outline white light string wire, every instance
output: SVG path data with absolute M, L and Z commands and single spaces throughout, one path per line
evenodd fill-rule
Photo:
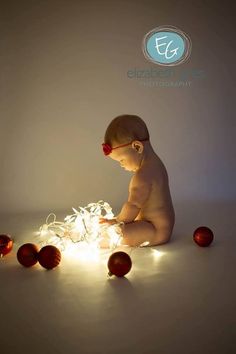
M 112 209 L 108 203 L 101 200 L 96 203 L 90 203 L 85 207 L 78 207 L 79 211 L 72 207 L 74 214 L 65 217 L 64 222 L 56 221 L 56 216 L 53 212 L 49 214 L 46 219 L 46 223 L 39 227 L 39 241 L 42 245 L 53 244 L 58 247 L 62 251 L 66 249 L 66 244 L 71 243 L 78 243 L 84 241 L 89 244 L 94 243 L 98 244 L 99 238 L 100 240 L 104 231 L 111 237 L 110 248 L 114 250 L 120 243 L 122 237 L 121 226 L 124 222 L 118 222 L 112 225 L 106 224 L 99 224 L 100 217 L 110 219 L 114 217 Z M 53 217 L 52 221 L 49 220 Z

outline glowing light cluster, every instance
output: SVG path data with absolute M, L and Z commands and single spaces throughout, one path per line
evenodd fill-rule
M 53 212 L 49 214 L 46 219 L 46 223 L 39 227 L 39 237 L 38 242 L 43 246 L 49 244 L 54 245 L 62 251 L 65 251 L 71 255 L 75 255 L 79 251 L 90 258 L 92 257 L 96 257 L 99 247 L 99 239 L 100 241 L 105 233 L 109 238 L 109 243 L 110 249 L 113 249 L 120 245 L 122 234 L 120 226 L 123 222 L 118 222 L 112 225 L 106 223 L 102 224 L 99 224 L 99 218 L 113 219 L 114 215 L 111 206 L 106 202 L 101 200 L 96 203 L 90 203 L 85 207 L 80 207 L 77 209 L 73 208 L 74 214 L 66 216 L 63 222 L 56 221 L 56 216 Z

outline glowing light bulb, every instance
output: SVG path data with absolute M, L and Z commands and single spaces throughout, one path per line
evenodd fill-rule
M 150 242 L 148 241 L 147 241 L 143 242 L 143 243 L 138 246 L 140 247 L 144 247 L 148 245 L 149 245 Z

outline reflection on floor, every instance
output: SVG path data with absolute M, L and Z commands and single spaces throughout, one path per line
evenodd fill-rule
M 5 354 L 32 353 L 36 354 L 75 353 L 151 353 L 170 354 L 183 353 L 210 354 L 234 353 L 235 349 L 235 308 L 236 291 L 235 280 L 236 258 L 235 254 L 236 246 L 234 213 L 235 205 L 184 203 L 176 207 L 176 224 L 171 242 L 162 246 L 138 248 L 118 247 L 130 255 L 132 260 L 132 269 L 125 278 L 108 277 L 107 261 L 111 253 L 109 250 L 101 250 L 94 259 L 86 254 L 82 257 L 73 256 L 63 253 L 60 265 L 55 269 L 47 271 L 38 264 L 30 269 L 24 268 L 16 261 L 16 251 L 24 242 L 34 242 L 34 233 L 44 221 L 46 215 L 15 215 L 2 217 L 0 233 L 10 233 L 14 239 L 13 251 L 0 260 L 0 269 L 1 289 L 0 293 L 1 313 L 1 353 Z M 215 239 L 210 247 L 202 248 L 196 245 L 191 238 L 195 228 L 202 225 L 208 226 L 214 231 Z

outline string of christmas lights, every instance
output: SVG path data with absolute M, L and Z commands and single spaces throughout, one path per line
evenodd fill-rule
M 55 246 L 62 251 L 65 251 L 79 243 L 86 242 L 91 248 L 98 249 L 99 247 L 99 242 L 105 233 L 109 238 L 109 247 L 113 250 L 119 245 L 122 237 L 121 226 L 124 222 L 118 222 L 112 225 L 106 223 L 102 224 L 99 224 L 99 218 L 113 219 L 114 215 L 111 206 L 106 202 L 101 200 L 96 203 L 90 203 L 85 207 L 79 207 L 78 210 L 72 207 L 74 213 L 65 217 L 63 222 L 61 221 L 56 221 L 56 216 L 53 212 L 47 216 L 46 221 L 39 229 L 39 237 L 38 242 L 43 246 L 50 244 Z

